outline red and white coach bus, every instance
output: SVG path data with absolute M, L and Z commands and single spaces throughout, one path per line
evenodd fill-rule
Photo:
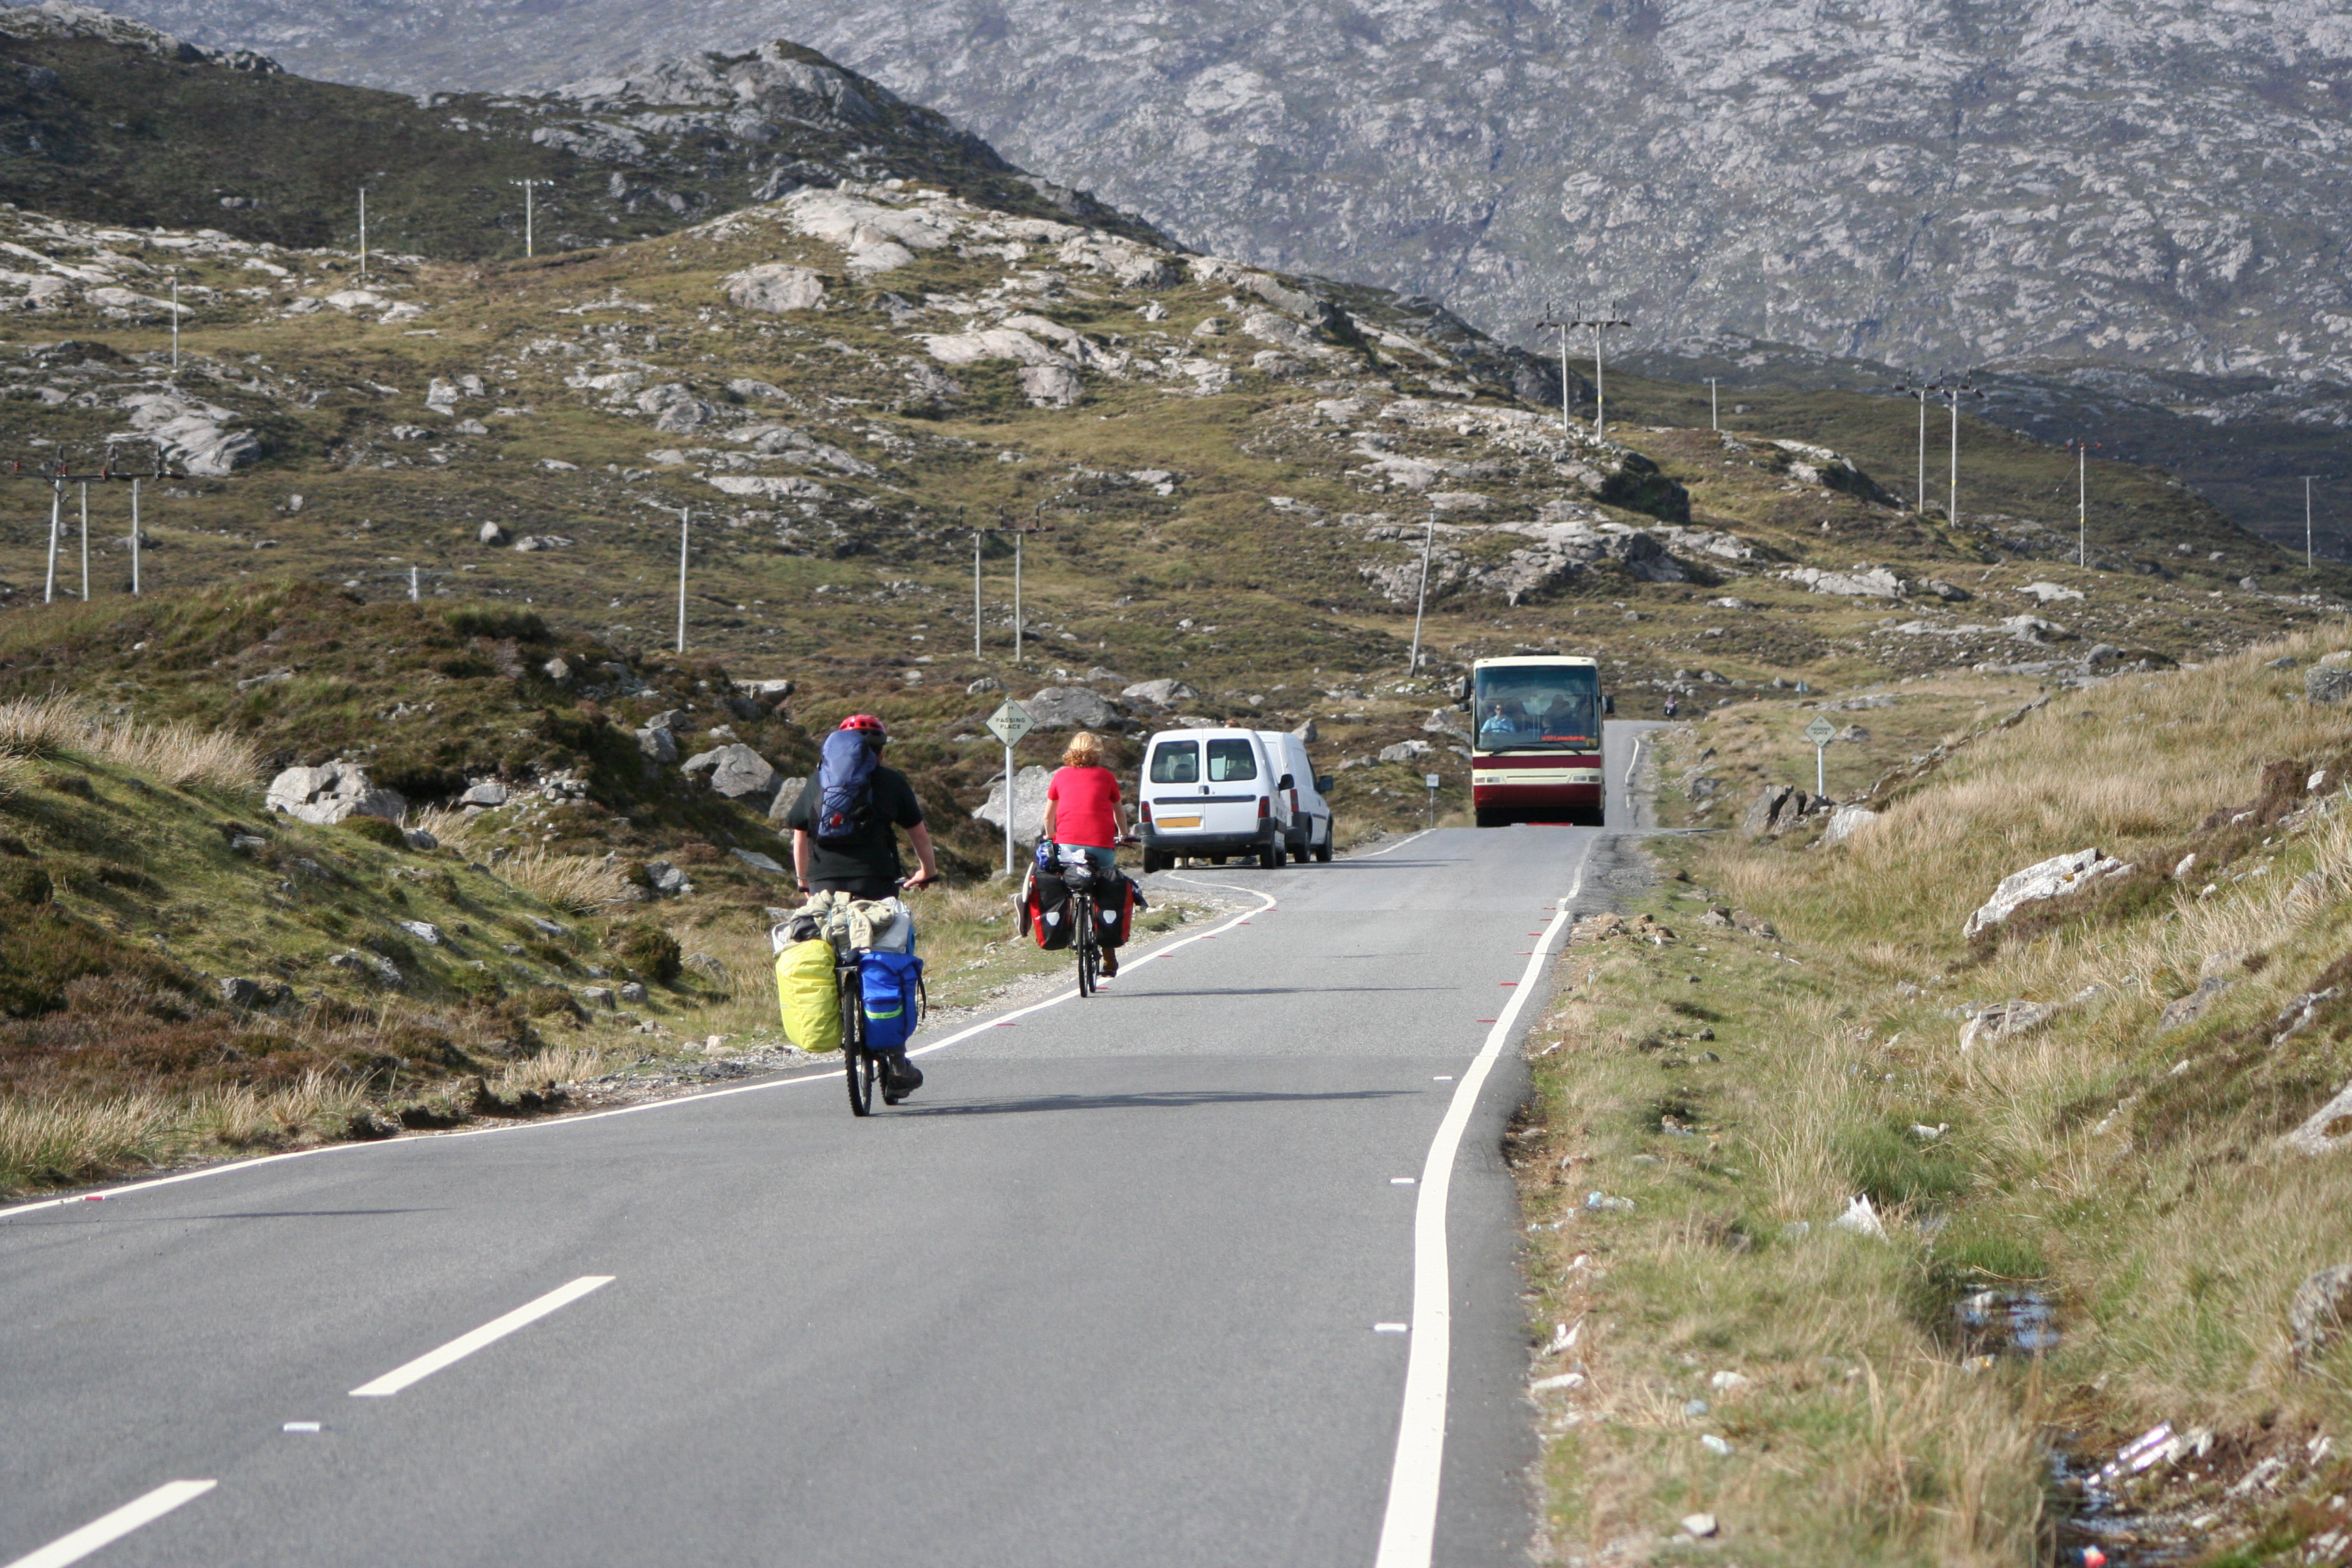
M 1612 705 L 1601 691 L 1599 664 L 1592 658 L 1536 656 L 1475 660 L 1465 686 L 1471 711 L 1473 804 L 1478 827 L 1525 822 L 1601 826 L 1605 820 L 1601 719 Z

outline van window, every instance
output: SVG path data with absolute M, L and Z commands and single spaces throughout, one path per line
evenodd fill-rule
M 1195 784 L 1199 782 L 1199 751 L 1197 742 L 1191 741 L 1162 742 L 1153 749 L 1150 770 L 1150 782 L 1165 784 Z
M 1244 739 L 1211 740 L 1207 742 L 1209 776 L 1211 783 L 1224 783 L 1255 780 L 1258 775 L 1255 747 Z

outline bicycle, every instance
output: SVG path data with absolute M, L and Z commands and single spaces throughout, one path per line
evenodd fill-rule
M 1077 960 L 1080 997 L 1091 996 L 1097 988 L 1101 959 L 1101 951 L 1094 893 L 1094 872 L 1090 862 L 1083 860 L 1063 871 L 1064 879 L 1069 889 L 1068 916 L 1074 922 L 1072 943 Z
M 866 1023 L 864 1003 L 863 970 L 856 952 L 847 947 L 845 931 L 833 934 L 835 961 L 835 975 L 842 1025 L 842 1047 L 850 1102 L 855 1117 L 871 1115 L 875 1087 L 880 1069 L 877 1055 L 866 1047 Z M 885 1093 L 885 1104 L 896 1104 L 896 1097 Z

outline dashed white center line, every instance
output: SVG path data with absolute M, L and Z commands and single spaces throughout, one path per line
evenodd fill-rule
M 65 1568 L 168 1513 L 216 1486 L 215 1479 L 184 1479 L 170 1481 L 47 1545 L 7 1564 L 5 1568 Z
M 1415 1184 L 1416 1178 L 1410 1176 L 1390 1177 L 1390 1184 L 1402 1186 Z
M 352 1397 L 379 1397 L 393 1395 L 438 1371 L 588 1294 L 614 1279 L 608 1275 L 580 1278 L 351 1391 Z
M 1402 1322 L 1378 1322 L 1373 1325 L 1373 1332 L 1402 1334 L 1408 1332 L 1408 1324 Z

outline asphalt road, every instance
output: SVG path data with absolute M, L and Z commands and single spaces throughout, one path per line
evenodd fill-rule
M 340 1148 L 0 1217 L 0 1563 L 82 1561 L 62 1540 L 177 1479 L 217 1483 L 185 1500 L 164 1493 L 87 1560 L 104 1564 L 730 1564 L 860 1568 L 1370 1564 L 1380 1548 L 1413 1335 L 1437 1314 L 1443 1448 L 1433 1560 L 1446 1566 L 1524 1563 L 1532 1523 L 1527 1327 L 1517 1295 L 1516 1206 L 1499 1141 L 1524 1079 L 1516 1052 L 1497 1039 L 1454 1160 L 1423 1169 L 1454 1098 L 1517 992 L 1534 1018 L 1547 964 L 1530 960 L 1599 835 L 1589 829 L 1446 830 L 1330 866 L 1175 873 L 1272 898 L 1275 905 L 1131 966 L 1097 997 L 1034 1007 L 923 1058 L 931 1082 L 906 1106 L 853 1121 L 836 1072 L 773 1080 L 622 1113 Z M 574 1299 L 383 1396 L 352 1392 L 576 1280 Z M 1439 1226 L 1444 1300 L 1415 1305 L 1416 1203 L 1450 1169 Z

